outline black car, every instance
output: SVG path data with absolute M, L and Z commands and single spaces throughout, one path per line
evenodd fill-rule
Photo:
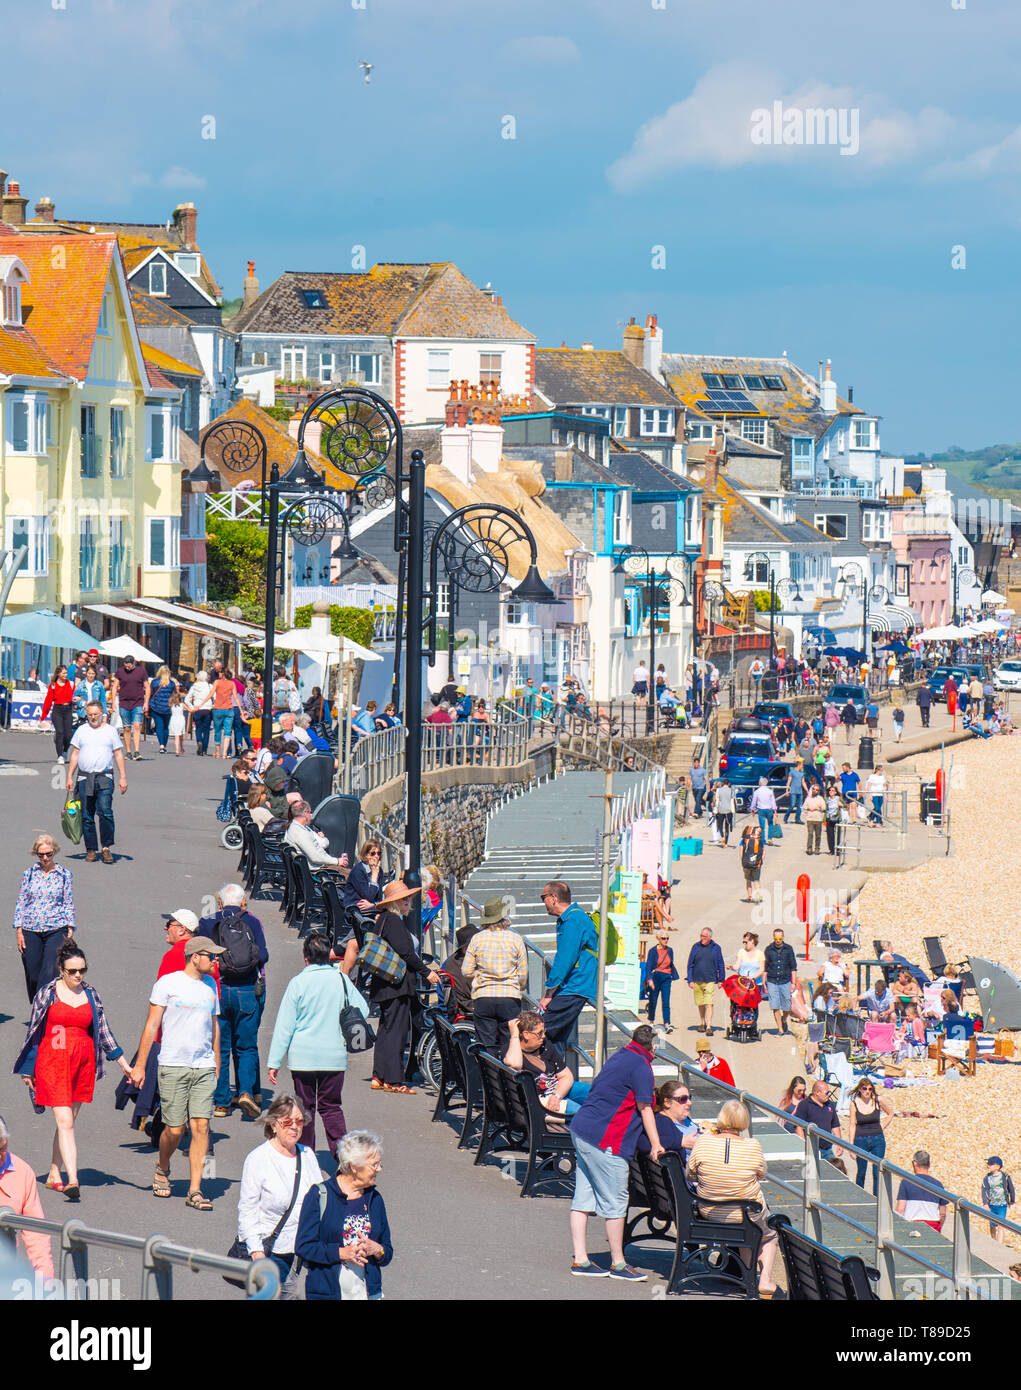
M 775 701 L 761 701 L 754 706 L 753 717 L 768 721 L 774 728 L 780 724 L 785 725 L 788 729 L 792 728 L 796 720 L 796 715 L 793 707 L 789 702 Z

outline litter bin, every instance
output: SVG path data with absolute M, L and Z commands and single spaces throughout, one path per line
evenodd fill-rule
M 923 824 L 927 823 L 931 819 L 934 825 L 942 825 L 942 807 L 936 792 L 935 782 L 921 783 L 920 794 L 920 819 Z
M 859 746 L 857 764 L 858 770 L 874 770 L 874 739 L 870 736 L 862 736 L 859 741 Z
M 779 678 L 776 672 L 772 670 L 767 670 L 763 675 L 761 683 L 761 689 L 762 699 L 766 701 L 776 701 L 779 691 Z

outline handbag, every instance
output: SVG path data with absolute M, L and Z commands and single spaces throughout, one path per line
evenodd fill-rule
M 288 1220 L 295 1204 L 299 1188 L 302 1162 L 301 1149 L 299 1144 L 297 1151 L 294 1181 L 290 1200 L 286 1209 L 271 1233 L 263 1242 L 263 1251 L 266 1256 L 270 1256 L 274 1244 Z M 242 1239 L 237 1235 L 227 1253 L 229 1258 L 251 1261 L 251 1255 Z M 223 1275 L 224 1282 L 238 1288 L 245 1288 L 245 1281 L 232 1276 Z
M 357 957 L 358 964 L 370 975 L 390 985 L 400 984 L 406 973 L 406 964 L 387 942 L 375 932 L 365 931 L 364 943 Z
M 368 1021 L 350 1001 L 347 976 L 340 972 L 345 1002 L 339 1014 L 339 1022 L 348 1053 L 355 1053 L 367 1051 L 375 1045 L 376 1039 L 375 1033 Z
M 80 843 L 83 833 L 83 824 L 81 803 L 76 789 L 68 792 L 61 815 L 61 824 L 64 834 L 75 844 Z

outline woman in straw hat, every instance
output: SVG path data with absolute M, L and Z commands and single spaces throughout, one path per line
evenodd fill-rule
M 522 991 L 528 976 L 527 955 L 522 937 L 513 930 L 510 919 L 516 903 L 513 897 L 506 895 L 486 901 L 479 922 L 479 932 L 468 945 L 462 968 L 465 978 L 471 980 L 476 1034 L 481 1047 L 502 1059 L 510 1043 L 509 1021 L 520 1015 Z
M 433 984 L 439 983 L 439 974 L 418 957 L 415 945 L 404 919 L 419 888 L 410 888 L 398 880 L 386 885 L 379 907 L 377 933 L 405 963 L 406 972 L 396 985 L 378 976 L 372 976 L 368 991 L 371 1001 L 379 1005 L 380 1017 L 374 1056 L 372 1089 L 406 1095 L 415 1093 L 405 1082 L 403 1056 L 410 1029 L 412 1000 L 416 991 L 416 977 L 421 977 Z

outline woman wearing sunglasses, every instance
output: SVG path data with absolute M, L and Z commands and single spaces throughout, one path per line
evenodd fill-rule
M 302 1203 L 307 1192 L 324 1178 L 313 1150 L 301 1143 L 300 1139 L 309 1117 L 297 1100 L 289 1094 L 275 1096 L 268 1110 L 264 1127 L 266 1141 L 248 1154 L 242 1170 L 238 1212 L 239 1240 L 252 1260 L 269 1257 L 276 1263 L 280 1273 L 284 1299 L 290 1301 L 298 1297 L 294 1249 Z
M 35 862 L 24 873 L 14 913 L 17 948 L 20 952 L 30 1003 L 41 987 L 55 979 L 57 974 L 56 958 L 60 946 L 73 934 L 75 919 L 71 871 L 55 861 L 60 847 L 49 834 L 37 835 L 30 850 Z
M 655 1095 L 654 1117 L 661 1144 L 666 1148 L 680 1153 L 683 1165 L 686 1161 L 688 1153 L 701 1131 L 691 1118 L 691 1092 L 686 1082 L 674 1079 L 658 1086 Z M 637 1147 L 639 1151 L 649 1153 L 651 1146 L 643 1131 L 639 1136 Z
M 861 1079 L 851 1093 L 850 1100 L 848 1140 L 851 1144 L 878 1159 L 885 1157 L 886 1148 L 885 1130 L 894 1114 L 893 1107 L 887 1099 L 878 1093 L 872 1080 L 866 1076 Z M 870 1165 L 865 1158 L 856 1158 L 856 1183 L 864 1189 L 866 1185 L 866 1171 L 871 1165 L 873 1194 L 878 1192 L 879 1167 L 874 1164 Z
M 57 956 L 58 978 L 43 986 L 33 999 L 27 1038 L 12 1070 L 24 1077 L 38 1112 L 47 1106 L 53 1109 L 55 1131 L 46 1188 L 63 1192 L 67 1200 L 77 1202 L 80 1196 L 74 1123 L 82 1104 L 92 1101 L 96 1080 L 104 1075 L 104 1060 L 117 1061 L 126 1077 L 131 1074 L 129 1067 L 109 1027 L 99 994 L 85 982 L 88 962 L 73 937 L 62 944 Z M 66 1185 L 62 1180 L 62 1170 L 68 1175 Z

